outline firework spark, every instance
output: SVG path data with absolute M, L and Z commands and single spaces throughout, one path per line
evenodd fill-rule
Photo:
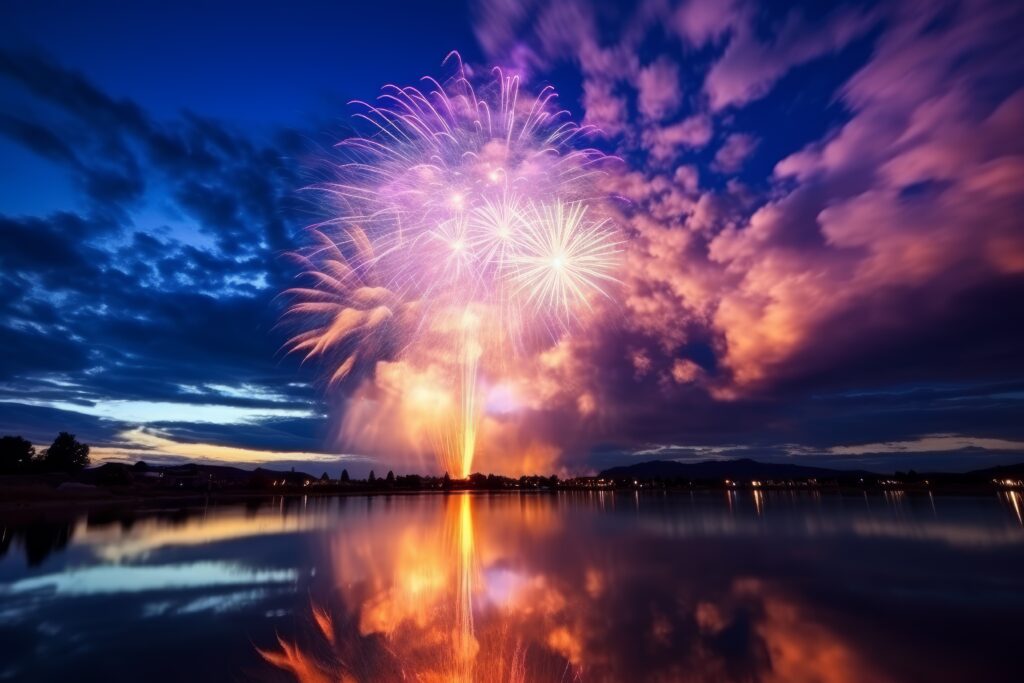
M 510 258 L 517 294 L 542 311 L 556 311 L 563 320 L 568 320 L 581 305 L 589 307 L 588 298 L 591 292 L 603 292 L 602 286 L 615 279 L 610 275 L 618 254 L 617 243 L 609 240 L 606 222 L 585 223 L 586 206 L 580 202 L 564 205 L 557 201 L 549 205 L 534 206 L 531 218 L 523 223 L 522 239 Z
M 329 383 L 342 382 L 359 367 L 371 369 L 376 361 L 410 356 L 443 372 L 447 385 L 434 388 L 449 399 L 451 420 L 440 420 L 434 442 L 441 464 L 460 477 L 468 476 L 476 447 L 481 372 L 499 380 L 503 369 L 546 339 L 549 343 L 573 328 L 613 282 L 620 242 L 612 223 L 598 216 L 600 200 L 593 186 L 605 154 L 579 144 L 589 131 L 554 106 L 555 92 L 547 86 L 534 96 L 521 91 L 519 78 L 494 69 L 492 82 L 474 84 L 457 53 L 451 54 L 457 73 L 443 85 L 427 76 L 425 89 L 387 85 L 375 104 L 361 103 L 357 117 L 371 128 L 370 135 L 342 140 L 336 179 L 316 186 L 327 197 L 331 219 L 312 227 L 314 246 L 299 256 L 310 285 L 289 290 L 294 302 L 289 311 L 303 330 L 290 341 L 290 350 L 327 362 Z

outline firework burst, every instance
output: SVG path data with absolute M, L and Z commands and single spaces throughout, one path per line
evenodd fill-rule
M 357 368 L 385 359 L 416 356 L 444 369 L 449 386 L 437 388 L 451 398 L 453 426 L 440 428 L 434 442 L 442 464 L 460 476 L 468 476 L 475 448 L 480 371 L 493 376 L 546 339 L 550 343 L 578 323 L 613 282 L 620 242 L 612 223 L 600 217 L 594 184 L 606 155 L 580 144 L 588 132 L 555 107 L 555 92 L 548 86 L 532 97 L 521 90 L 519 78 L 494 69 L 491 81 L 476 86 L 456 53 L 451 54 L 456 74 L 443 84 L 427 76 L 425 89 L 387 85 L 376 103 L 356 103 L 370 134 L 341 141 L 337 178 L 314 187 L 327 197 L 331 219 L 312 227 L 313 246 L 299 256 L 309 285 L 289 290 L 294 302 L 288 313 L 303 330 L 290 341 L 290 350 L 326 361 L 330 384 L 341 382 Z

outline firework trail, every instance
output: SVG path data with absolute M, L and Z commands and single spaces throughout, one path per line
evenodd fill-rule
M 615 227 L 600 215 L 600 195 L 594 188 L 606 155 L 581 144 L 588 132 L 555 107 L 556 92 L 549 86 L 532 96 L 520 89 L 519 77 L 494 69 L 489 80 L 476 84 L 456 52 L 447 57 L 456 74 L 443 84 L 426 76 L 424 89 L 386 85 L 375 104 L 359 102 L 357 116 L 371 131 L 365 136 L 346 139 L 337 145 L 343 158 L 332 181 L 314 186 L 326 198 L 330 219 L 311 227 L 312 246 L 299 255 L 306 285 L 287 291 L 294 301 L 287 313 L 302 330 L 288 342 L 291 351 L 325 362 L 331 386 L 385 359 L 414 358 L 421 365 L 440 370 L 441 386 L 433 386 L 437 421 L 432 443 L 443 467 L 456 476 L 469 476 L 481 411 L 481 375 L 498 379 L 528 353 L 559 338 L 586 318 L 598 298 L 608 297 L 621 246 Z

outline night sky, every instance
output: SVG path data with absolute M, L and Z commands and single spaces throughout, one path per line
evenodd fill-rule
M 373 99 L 384 83 L 415 84 L 423 74 L 443 75 L 442 60 L 453 49 L 482 71 L 495 64 L 520 73 L 532 89 L 551 83 L 576 119 L 602 128 L 594 144 L 624 160 L 612 181 L 631 207 L 622 217 L 630 237 L 617 322 L 589 335 L 554 372 L 595 401 L 600 419 L 576 428 L 558 400 L 537 414 L 534 427 L 559 447 L 556 470 L 581 473 L 639 460 L 741 457 L 854 468 L 963 470 L 1024 460 L 1024 42 L 1024 4 L 1010 0 L 795 3 L 712 0 L 628 2 L 341 3 L 85 3 L 11 0 L 0 9 L 0 430 L 45 445 L 62 429 L 93 445 L 93 459 L 200 460 L 357 473 L 389 467 L 336 438 L 347 403 L 318 380 L 317 368 L 285 353 L 281 292 L 293 284 L 295 265 L 286 258 L 322 209 L 304 193 L 337 140 L 351 133 L 351 99 Z

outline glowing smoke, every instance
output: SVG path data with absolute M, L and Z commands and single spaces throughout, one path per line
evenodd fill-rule
M 580 144 L 589 130 L 572 122 L 567 112 L 554 109 L 555 92 L 546 86 L 534 97 L 521 90 L 519 78 L 494 69 L 488 82 L 478 83 L 456 53 L 451 54 L 455 75 L 443 84 L 427 76 L 424 89 L 387 85 L 375 104 L 357 103 L 363 110 L 355 116 L 371 128 L 367 136 L 342 140 L 336 178 L 316 186 L 325 196 L 330 219 L 311 227 L 312 246 L 299 255 L 306 285 L 288 291 L 294 300 L 288 314 L 302 330 L 288 343 L 292 351 L 323 362 L 329 387 L 364 378 L 366 373 L 398 368 L 399 381 L 390 383 L 392 395 L 376 402 L 371 424 L 401 415 L 398 425 L 411 443 L 425 439 L 444 470 L 463 478 L 471 472 L 488 389 L 515 379 L 536 356 L 585 323 L 614 280 L 621 245 L 614 226 L 604 216 L 595 181 L 606 155 Z M 354 442 L 374 430 L 364 419 L 344 435 Z

